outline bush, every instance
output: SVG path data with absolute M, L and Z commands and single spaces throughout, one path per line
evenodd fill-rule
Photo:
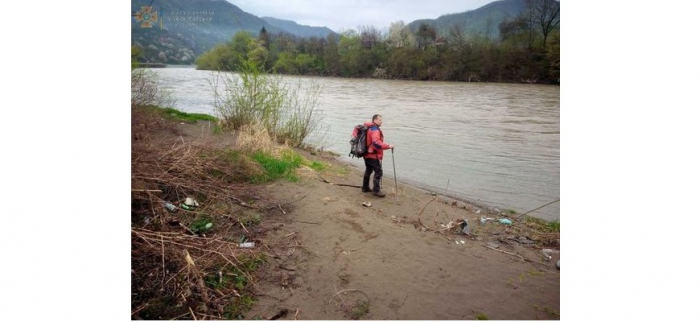
M 175 101 L 171 96 L 170 92 L 162 89 L 156 73 L 150 70 L 142 68 L 132 68 L 131 73 L 131 103 L 132 107 L 141 106 L 153 106 L 170 107 L 174 106 Z
M 280 75 L 263 75 L 257 64 L 249 61 L 240 68 L 241 72 L 237 74 L 227 73 L 219 73 L 210 83 L 215 95 L 215 108 L 219 114 L 222 127 L 238 130 L 246 126 L 263 127 L 273 139 L 280 143 L 286 143 L 295 147 L 301 147 L 309 136 L 319 128 L 322 118 L 321 112 L 317 108 L 317 100 L 320 93 L 320 86 L 315 83 L 304 89 L 300 83 L 293 87 L 285 84 Z

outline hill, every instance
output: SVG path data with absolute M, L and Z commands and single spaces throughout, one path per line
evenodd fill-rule
M 316 27 L 297 26 L 290 31 L 276 26 L 259 17 L 255 16 L 224 0 L 132 0 L 131 8 L 132 12 L 132 45 L 136 45 L 142 48 L 142 61 L 175 64 L 191 64 L 196 57 L 216 45 L 231 40 L 234 34 L 242 30 L 257 34 L 263 27 L 270 33 L 286 32 L 296 34 L 295 30 L 304 31 L 298 36 L 305 36 L 311 32 L 318 32 Z M 144 24 L 142 19 L 150 17 L 153 22 Z M 151 12 L 145 12 L 143 7 L 148 7 L 151 3 Z
M 303 37 L 314 37 L 325 38 L 329 34 L 335 34 L 332 30 L 326 27 L 316 27 L 310 26 L 300 25 L 293 21 L 286 20 L 269 17 L 262 17 L 262 19 L 272 25 L 292 34 Z
M 503 19 L 515 17 L 525 10 L 525 0 L 500 0 L 488 4 L 476 9 L 460 13 L 448 14 L 441 16 L 436 19 L 422 19 L 414 21 L 408 24 L 409 28 L 414 32 L 423 24 L 432 25 L 438 34 L 443 36 L 447 35 L 449 28 L 453 26 L 458 26 L 468 34 L 478 34 L 493 38 L 497 38 L 499 34 L 498 26 Z

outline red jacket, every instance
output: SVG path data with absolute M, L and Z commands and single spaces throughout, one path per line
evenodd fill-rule
M 364 157 L 365 158 L 383 160 L 383 150 L 391 148 L 388 146 L 390 145 L 383 142 L 384 138 L 383 134 L 381 130 L 377 125 L 372 122 L 365 122 L 364 125 L 368 127 L 367 134 L 367 142 L 368 150 Z

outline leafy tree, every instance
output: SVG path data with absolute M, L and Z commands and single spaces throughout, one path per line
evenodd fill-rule
M 416 44 L 415 38 L 411 32 L 409 27 L 402 21 L 398 21 L 391 24 L 389 29 L 389 33 L 386 40 L 386 44 L 390 47 L 398 48 L 417 45 Z
M 434 27 L 424 23 L 419 26 L 416 36 L 419 48 L 425 50 L 429 44 L 432 44 L 436 38 L 437 34 Z
M 262 41 L 265 48 L 269 50 L 270 48 L 270 43 L 271 41 L 270 36 L 265 27 L 262 27 L 261 31 L 259 32 L 258 39 Z

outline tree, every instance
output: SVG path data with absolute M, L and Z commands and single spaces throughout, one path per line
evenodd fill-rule
M 325 67 L 326 73 L 330 75 L 339 75 L 342 68 L 340 62 L 339 47 L 339 43 L 338 36 L 333 34 L 329 33 L 326 38 L 327 42 L 327 46 L 325 46 L 323 53 L 323 59 Z
M 548 36 L 551 32 L 560 22 L 560 15 L 559 17 L 560 6 L 559 1 L 553 0 L 527 0 L 528 11 L 533 15 L 534 21 L 540 29 L 543 36 L 543 47 L 546 47 Z
M 452 24 L 448 29 L 449 42 L 454 46 L 461 47 L 465 44 L 467 40 L 467 36 L 465 32 L 466 27 L 466 23 L 463 21 L 459 21 Z
M 428 24 L 422 23 L 418 29 L 416 36 L 418 43 L 419 48 L 424 50 L 429 44 L 433 43 L 437 35 L 434 27 Z
M 267 49 L 269 50 L 270 48 L 270 36 L 267 31 L 265 27 L 262 27 L 261 31 L 259 32 L 258 39 L 262 41 L 263 41 L 263 46 Z
M 381 38 L 381 34 L 375 27 L 371 26 L 360 26 L 358 28 L 360 32 L 360 37 L 363 48 L 371 49 L 379 42 Z
M 529 22 L 528 14 L 523 14 L 511 19 L 507 18 L 502 21 L 499 25 L 500 39 L 502 43 L 510 43 L 519 48 L 532 48 L 533 32 L 532 27 Z
M 386 42 L 389 47 L 399 48 L 406 47 L 410 47 L 414 46 L 416 42 L 414 37 L 409 28 L 403 21 L 392 22 L 389 29 L 389 33 L 387 37 Z

